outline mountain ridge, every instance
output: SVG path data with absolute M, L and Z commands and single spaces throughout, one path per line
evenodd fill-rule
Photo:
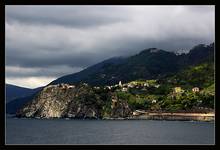
M 33 93 L 38 91 L 43 87 L 34 88 L 32 89 L 28 88 L 15 85 L 11 84 L 7 84 L 7 82 L 5 86 L 6 90 L 6 102 L 9 102 L 13 100 L 14 99 L 27 96 L 33 94 Z
M 214 96 L 215 90 L 214 88 L 215 84 L 213 79 L 214 71 L 213 63 L 202 63 L 202 64 L 191 66 L 177 73 L 177 74 L 164 79 L 163 81 L 159 80 L 138 80 L 127 83 L 120 83 L 113 86 L 95 87 L 89 85 L 85 83 L 81 83 L 78 85 L 60 84 L 47 86 L 41 91 L 29 102 L 16 112 L 16 117 L 45 118 L 66 118 L 83 119 L 87 118 L 91 119 L 120 118 L 126 118 L 128 119 L 136 116 L 137 111 L 161 113 L 162 112 L 203 113 L 213 112 L 214 106 Z M 196 91 L 192 90 L 196 88 Z
M 17 111 L 16 110 L 23 106 L 26 102 L 30 101 L 35 95 L 35 94 L 39 92 L 43 87 L 39 87 L 37 88 L 31 89 L 10 84 L 6 84 L 5 86 L 6 94 L 5 98 L 6 108 L 6 113 L 13 114 Z
M 170 52 L 163 50 L 155 48 L 151 48 L 140 51 L 138 54 L 128 57 L 121 57 L 108 59 L 96 64 L 89 67 L 79 72 L 63 76 L 55 80 L 48 84 L 49 85 L 63 83 L 72 84 L 76 84 L 82 82 L 86 82 L 92 85 L 107 85 L 105 84 L 112 85 L 117 83 L 120 81 L 126 82 L 138 79 L 148 79 L 159 78 L 164 76 L 170 73 L 174 73 L 185 67 L 203 62 L 207 59 L 214 59 L 214 43 L 208 45 L 200 44 L 194 47 L 186 54 L 177 55 L 173 52 Z M 116 63 L 113 61 L 117 59 Z

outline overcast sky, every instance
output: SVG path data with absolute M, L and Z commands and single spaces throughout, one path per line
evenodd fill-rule
M 170 51 L 174 51 L 182 49 L 187 50 L 200 43 L 208 44 L 214 42 L 215 30 L 214 22 L 215 22 L 214 6 L 6 6 L 5 34 L 6 54 L 6 82 L 15 85 L 33 88 L 45 85 L 57 78 L 72 73 L 77 72 L 89 66 L 114 56 L 126 56 L 135 54 L 144 49 L 154 47 Z

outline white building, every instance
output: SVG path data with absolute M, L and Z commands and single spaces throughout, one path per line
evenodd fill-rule
M 123 92 L 126 92 L 128 89 L 124 87 L 122 89 Z
M 154 100 L 152 100 L 152 103 L 156 103 L 157 102 L 154 98 Z
M 122 87 L 122 83 L 123 82 L 119 81 L 119 86 Z

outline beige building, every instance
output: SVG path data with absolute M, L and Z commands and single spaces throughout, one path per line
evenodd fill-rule
M 117 100 L 113 98 L 112 101 L 112 103 L 111 108 L 115 108 L 117 105 Z
M 175 87 L 174 89 L 174 93 L 183 93 L 185 91 L 180 87 Z
M 200 91 L 198 87 L 194 87 L 193 89 L 192 87 L 192 92 L 194 92 L 195 93 Z

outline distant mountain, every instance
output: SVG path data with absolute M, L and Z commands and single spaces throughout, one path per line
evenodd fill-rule
M 213 43 L 209 45 L 200 44 L 196 46 L 191 50 L 190 51 L 187 56 L 187 61 L 189 65 L 194 65 L 205 62 L 214 62 L 214 43 Z
M 19 108 L 29 100 L 31 100 L 35 94 L 43 88 L 44 87 L 41 87 L 33 89 L 26 88 L 13 85 L 9 84 L 6 84 L 6 112 L 9 113 L 15 113 L 18 108 Z
M 6 113 L 9 114 L 15 114 L 17 110 L 23 106 L 25 104 L 33 99 L 36 93 L 34 93 L 34 94 L 18 98 L 14 99 L 9 102 L 6 103 Z
M 118 57 L 120 58 L 113 58 L 109 59 L 97 64 L 77 73 L 72 74 L 61 77 L 51 82 L 50 84 L 57 84 L 61 83 L 76 84 L 81 82 L 85 82 L 91 85 L 112 85 L 118 83 L 119 81 L 126 82 L 139 79 L 150 79 L 161 78 L 169 74 L 177 72 L 182 69 L 190 65 L 194 65 L 208 61 L 214 61 L 214 43 L 208 45 L 201 44 L 196 46 L 191 49 L 189 53 L 185 54 L 177 55 L 173 52 L 170 52 L 154 48 L 146 49 L 142 51 L 138 54 L 130 57 L 124 58 Z
M 32 94 L 41 89 L 41 87 L 39 88 L 32 89 L 16 86 L 17 85 L 6 84 L 6 102 L 9 102 L 17 98 L 24 97 Z
M 81 71 L 80 72 L 68 75 L 66 75 L 55 80 L 50 83 L 51 84 L 68 83 L 77 83 L 90 80 L 91 79 L 90 76 L 94 76 L 93 75 L 106 70 L 105 69 L 105 68 L 113 65 L 117 65 L 125 63 L 126 58 L 120 57 L 114 57 L 109 59 L 108 59 L 92 66 L 88 67 L 88 68 Z M 102 76 L 101 73 L 100 76 Z M 103 76 L 105 76 L 104 73 Z M 94 82 L 93 80 L 92 82 Z

